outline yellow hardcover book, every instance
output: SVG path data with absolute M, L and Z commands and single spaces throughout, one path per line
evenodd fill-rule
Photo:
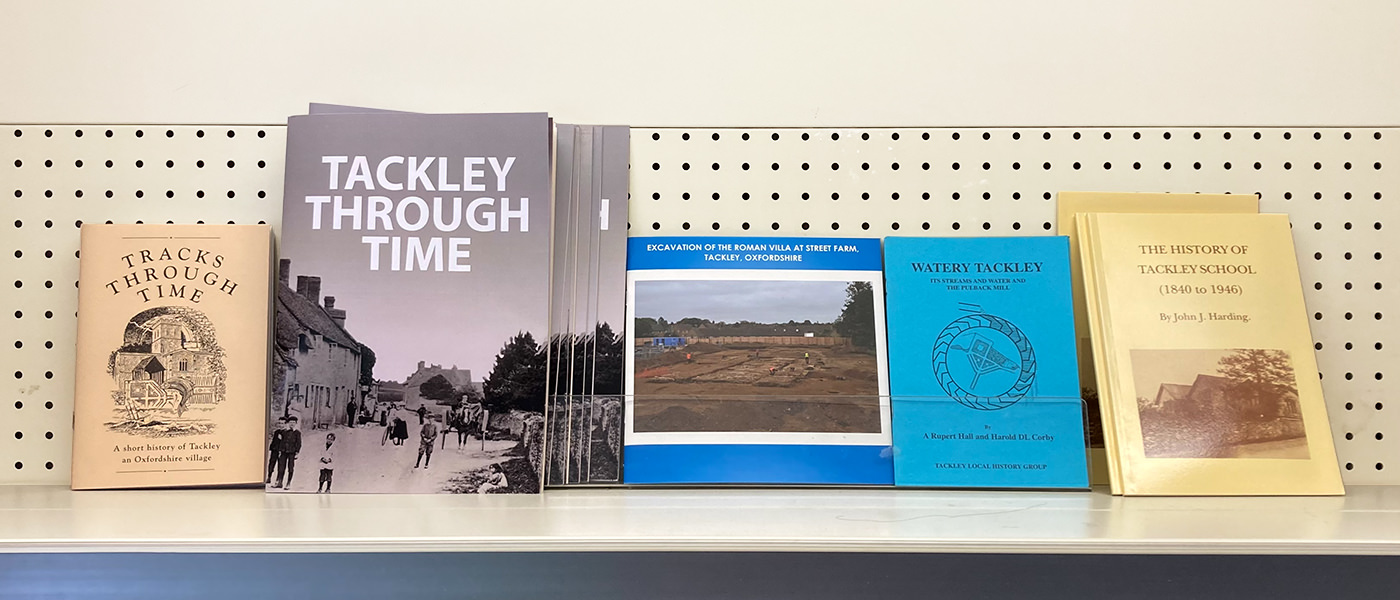
M 1112 429 L 1123 495 L 1337 495 L 1343 491 L 1313 349 L 1287 215 L 1195 214 L 1156 215 L 1099 213 L 1087 215 L 1081 222 L 1090 241 L 1098 315 L 1090 324 L 1102 323 L 1101 366 L 1106 372 L 1102 401 L 1111 405 Z
M 1169 193 L 1061 191 L 1057 196 L 1057 211 L 1058 235 L 1069 236 L 1072 297 L 1078 341 L 1080 378 L 1083 395 L 1089 406 L 1086 424 L 1089 435 L 1091 484 L 1098 485 L 1106 483 L 1107 467 L 1093 360 L 1091 354 L 1084 291 L 1084 279 L 1074 215 L 1084 213 L 1258 213 L 1258 199 L 1253 195 Z
M 1074 214 L 1075 227 L 1084 234 L 1077 236 L 1077 248 L 1084 289 L 1091 291 L 1083 296 L 1087 311 L 1086 322 L 1089 336 L 1089 346 L 1096 351 L 1091 353 L 1094 363 L 1089 373 L 1098 378 L 1096 381 L 1081 381 L 1081 387 L 1095 389 L 1112 389 L 1112 385 L 1106 380 L 1110 372 L 1101 363 L 1105 346 L 1104 337 L 1106 324 L 1099 318 L 1102 313 L 1099 303 L 1099 296 L 1092 291 L 1098 289 L 1099 273 L 1092 259 L 1097 253 L 1087 223 L 1089 213 Z M 1091 473 L 1091 482 L 1096 485 L 1107 483 L 1114 494 L 1121 494 L 1122 485 L 1115 440 L 1114 416 L 1111 403 L 1102 402 L 1096 407 L 1094 417 L 1099 420 L 1099 448 L 1090 448 L 1089 460 L 1099 462 Z
M 72 489 L 146 488 L 254 484 L 262 482 L 269 354 L 271 229 L 265 225 L 84 225 L 81 238 L 72 473 Z

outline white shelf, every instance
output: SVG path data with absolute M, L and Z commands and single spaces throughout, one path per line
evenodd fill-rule
M 73 492 L 57 486 L 0 486 L 0 552 L 513 552 L 702 551 L 1120 554 L 1400 554 L 1400 486 L 1355 486 L 1346 497 L 1272 498 L 1116 498 L 1103 493 L 960 492 L 878 489 L 853 490 L 735 489 L 705 490 L 616 489 L 552 491 L 542 496 L 279 495 L 247 490 Z

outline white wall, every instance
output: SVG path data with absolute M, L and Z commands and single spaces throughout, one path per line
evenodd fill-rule
M 1399 125 L 1400 3 L 1382 0 L 1343 2 L 1268 0 L 1154 2 L 1123 0 L 900 2 L 722 0 L 713 2 L 615 1 L 611 2 L 329 1 L 190 2 L 171 0 L 10 2 L 0 12 L 0 121 L 15 123 L 280 123 L 311 101 L 362 104 L 422 111 L 549 111 L 562 120 L 654 126 Z

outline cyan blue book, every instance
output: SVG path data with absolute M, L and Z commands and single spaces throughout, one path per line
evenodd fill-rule
M 625 391 L 624 482 L 630 484 L 823 484 L 891 485 L 893 481 L 884 327 L 882 254 L 879 239 L 748 237 L 634 237 L 628 239 L 628 316 Z
M 1088 480 L 1071 298 L 1068 239 L 1064 237 L 1007 237 L 999 238 L 887 238 L 884 243 L 888 341 L 896 486 L 1007 488 L 1086 488 Z

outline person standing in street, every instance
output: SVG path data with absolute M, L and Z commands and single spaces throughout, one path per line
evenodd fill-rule
M 392 419 L 390 438 L 395 445 L 402 446 L 404 442 L 408 437 L 407 423 L 396 413 Z
M 347 426 L 353 428 L 357 419 L 357 406 L 355 401 L 352 397 L 347 403 L 346 407 L 347 419 Z
M 430 462 L 434 443 L 436 440 L 438 432 L 436 425 L 431 419 L 424 423 L 420 433 L 420 444 L 414 468 L 419 468 L 419 462 L 422 462 L 422 468 L 427 469 Z
M 420 404 L 415 411 L 419 417 L 420 425 L 424 424 L 427 411 L 426 407 Z
M 318 485 L 318 493 L 324 492 L 329 493 L 331 490 L 336 453 L 334 446 L 336 438 L 335 433 L 327 433 L 325 439 L 325 445 L 320 458 L 320 477 Z
M 293 416 L 283 421 L 284 431 L 280 447 L 280 453 L 277 465 L 277 472 L 275 488 L 287 488 L 291 486 L 297 456 L 302 446 L 302 439 L 298 419 Z
M 269 450 L 266 479 L 265 477 L 265 484 L 271 484 L 275 468 L 281 461 L 281 450 L 286 431 L 286 421 L 280 419 L 274 423 L 274 429 L 271 436 L 269 444 Z M 274 487 L 280 487 L 280 482 L 279 485 Z

